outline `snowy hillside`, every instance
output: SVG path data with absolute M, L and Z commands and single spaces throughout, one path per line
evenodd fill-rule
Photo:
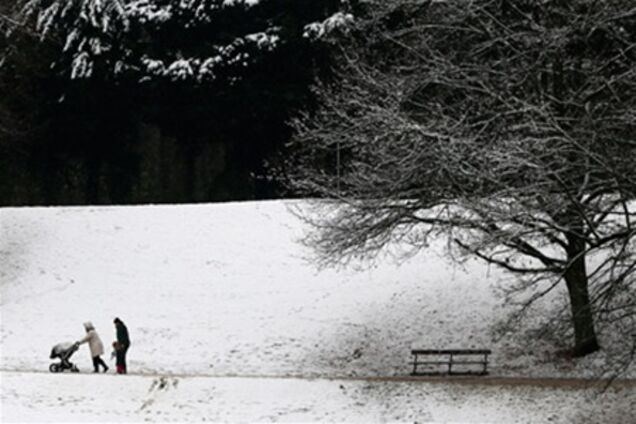
M 311 253 L 298 243 L 307 228 L 289 209 L 295 202 L 272 201 L 180 206 L 61 208 L 10 208 L 0 210 L 0 252 L 2 369 L 9 370 L 47 370 L 49 349 L 57 342 L 78 340 L 83 334 L 82 322 L 91 320 L 107 345 L 114 337 L 113 317 L 119 316 L 128 324 L 133 342 L 129 357 L 131 371 L 220 375 L 387 376 L 409 374 L 410 347 L 435 348 L 493 348 L 493 375 L 567 376 L 588 375 L 595 359 L 586 358 L 581 367 L 574 364 L 548 365 L 549 346 L 526 353 L 515 352 L 514 340 L 492 341 L 490 329 L 506 314 L 495 289 L 503 275 L 477 261 L 457 267 L 444 257 L 443 241 L 400 265 L 388 258 L 371 265 L 319 272 L 308 259 Z M 81 369 L 91 368 L 87 349 L 74 355 Z
M 2 421 L 239 421 L 342 421 L 505 422 L 592 422 L 612 411 L 616 424 L 634 412 L 634 384 L 620 385 L 603 395 L 579 382 L 558 387 L 538 382 L 500 382 L 496 377 L 586 377 L 598 371 L 604 352 L 576 362 L 554 361 L 554 346 L 535 343 L 529 351 L 512 339 L 492 340 L 491 328 L 507 314 L 496 291 L 504 275 L 473 260 L 457 267 L 444 258 L 443 240 L 398 266 L 390 257 L 346 269 L 318 271 L 308 259 L 312 254 L 297 242 L 308 229 L 290 210 L 297 202 L 274 201 L 182 206 L 62 208 L 0 208 L 1 369 Z M 83 372 L 78 375 L 48 373 L 50 347 L 59 342 L 78 340 L 84 333 L 82 322 L 91 320 L 107 346 L 115 337 L 113 317 L 122 317 L 131 332 L 132 346 L 128 355 L 130 376 L 90 375 L 90 357 L 85 344 L 72 358 Z M 491 376 L 465 385 L 457 380 L 409 381 L 411 347 L 481 347 L 493 349 Z

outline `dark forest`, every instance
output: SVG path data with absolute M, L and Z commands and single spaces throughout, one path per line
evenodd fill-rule
M 351 6 L 336 0 L 281 0 L 261 2 L 239 1 L 143 1 L 115 0 L 108 2 L 35 0 L 23 1 L 1 0 L 0 135 L 0 205 L 34 205 L 180 203 L 273 198 L 291 194 L 269 176 L 268 165 L 279 161 L 281 147 L 290 139 L 289 121 L 298 111 L 312 108 L 310 86 L 317 76 L 329 72 L 329 46 L 320 36 L 329 20 Z

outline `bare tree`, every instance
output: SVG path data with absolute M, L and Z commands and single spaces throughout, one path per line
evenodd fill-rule
M 636 8 L 631 0 L 577 0 L 567 1 L 493 0 L 417 2 L 368 2 L 369 18 L 359 21 L 349 40 L 341 42 L 341 63 L 336 80 L 315 86 L 321 103 L 317 110 L 294 121 L 296 133 L 285 175 L 294 192 L 320 197 L 320 206 L 332 209 L 310 217 L 317 229 L 311 242 L 324 260 L 335 260 L 378 251 L 394 238 L 407 238 L 421 248 L 431 232 L 445 231 L 460 248 L 518 275 L 521 288 L 533 288 L 529 303 L 564 282 L 568 289 L 574 342 L 571 354 L 580 357 L 600 349 L 595 324 L 599 318 L 629 323 L 632 333 L 636 306 L 634 295 L 636 163 Z

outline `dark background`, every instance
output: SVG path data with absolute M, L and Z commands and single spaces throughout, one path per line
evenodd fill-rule
M 233 10 L 215 15 L 212 23 L 186 26 L 187 13 L 160 28 L 134 28 L 115 42 L 130 47 L 139 56 L 147 54 L 170 61 L 180 55 L 205 57 L 207 45 L 227 43 L 237 37 L 270 27 L 278 27 L 282 42 L 272 51 L 255 51 L 250 66 L 240 70 L 230 69 L 216 81 L 203 83 L 192 80 L 144 79 L 133 73 L 114 76 L 105 63 L 102 70 L 97 62 L 92 78 L 70 79 L 69 64 L 62 51 L 64 27 L 42 39 L 31 24 L 17 25 L 10 20 L 22 21 L 12 0 L 0 0 L 0 12 L 5 16 L 0 46 L 4 62 L 0 70 L 0 205 L 49 205 L 177 203 L 277 198 L 295 195 L 270 176 L 268 165 L 281 160 L 281 148 L 290 138 L 289 119 L 301 110 L 311 109 L 312 97 L 309 87 L 318 74 L 327 75 L 329 68 L 329 46 L 303 37 L 303 28 L 309 22 L 320 21 L 339 9 L 340 0 L 269 0 L 250 10 Z M 122 52 L 114 49 L 105 60 L 114 60 Z

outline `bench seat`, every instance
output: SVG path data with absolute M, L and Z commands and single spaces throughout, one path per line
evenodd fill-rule
M 410 375 L 437 375 L 441 374 L 456 375 L 484 375 L 488 374 L 487 368 L 488 362 L 488 357 L 492 352 L 488 349 L 414 349 L 410 353 L 415 356 L 413 362 L 413 371 Z M 435 358 L 428 360 L 418 360 L 420 356 L 435 356 Z M 420 368 L 423 366 L 436 366 L 436 368 L 423 370 Z M 474 359 L 473 356 L 480 356 L 480 359 Z M 448 366 L 442 369 L 443 364 Z M 476 365 L 481 366 L 475 370 Z M 443 355 L 444 359 L 438 357 Z M 472 358 L 465 358 L 470 355 Z

